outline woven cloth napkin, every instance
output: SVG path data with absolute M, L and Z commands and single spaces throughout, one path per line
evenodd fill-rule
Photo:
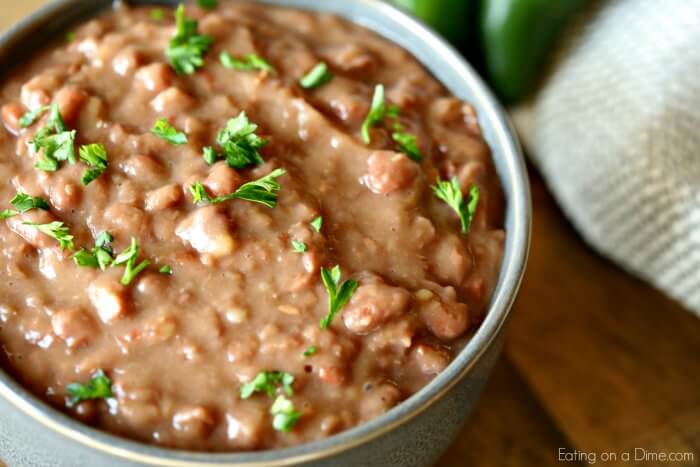
M 593 3 L 568 32 L 544 84 L 531 101 L 513 111 L 514 120 L 530 158 L 540 170 L 563 210 L 586 240 L 601 253 L 617 262 L 630 272 L 656 286 L 700 316 L 700 0 L 611 0 Z

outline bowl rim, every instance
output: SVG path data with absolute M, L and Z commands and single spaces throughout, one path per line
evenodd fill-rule
M 218 466 L 261 467 L 284 466 L 327 458 L 372 441 L 410 421 L 427 410 L 464 378 L 494 343 L 507 319 L 523 277 L 529 250 L 531 230 L 531 199 L 526 167 L 517 136 L 505 112 L 482 80 L 453 47 L 427 26 L 402 11 L 380 0 L 352 0 L 358 7 L 371 9 L 378 17 L 398 23 L 411 30 L 414 40 L 420 41 L 450 62 L 472 94 L 469 100 L 479 107 L 478 119 L 490 121 L 494 133 L 488 146 L 500 148 L 503 166 L 499 172 L 499 178 L 508 197 L 506 220 L 506 246 L 498 282 L 484 320 L 469 341 L 445 370 L 419 391 L 386 413 L 368 422 L 323 439 L 285 448 L 261 451 L 220 453 L 175 450 L 146 444 L 117 436 L 86 425 L 55 409 L 28 391 L 0 367 L 0 395 L 36 422 L 82 445 L 122 459 L 141 464 L 177 467 L 209 467 Z M 47 26 L 56 15 L 80 9 L 81 0 L 54 0 L 21 20 L 0 36 L 0 57 L 17 45 L 16 41 L 43 26 Z M 262 0 L 259 2 L 304 9 L 329 11 L 326 7 L 312 8 L 312 3 L 290 0 Z M 171 0 L 139 0 L 141 4 L 165 5 L 178 3 Z M 368 24 L 346 17 L 350 21 L 369 28 L 393 42 L 399 43 Z M 110 3 L 106 0 L 93 9 L 101 9 Z M 47 33 L 39 42 L 46 43 L 52 34 Z M 427 70 L 435 75 L 435 70 L 423 63 Z

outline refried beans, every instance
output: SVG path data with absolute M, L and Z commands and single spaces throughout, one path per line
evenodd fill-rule
M 473 107 L 451 96 L 409 53 L 375 34 L 334 16 L 223 0 L 211 10 L 192 5 L 178 9 L 133 7 L 123 4 L 76 28 L 1 80 L 0 177 L 8 181 L 0 188 L 0 358 L 3 367 L 35 394 L 79 420 L 112 433 L 160 446 L 205 451 L 232 451 L 277 448 L 323 438 L 377 417 L 420 389 L 445 368 L 482 320 L 499 272 L 504 241 L 502 192 Z

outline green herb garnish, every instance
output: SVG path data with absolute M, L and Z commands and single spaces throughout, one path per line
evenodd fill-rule
M 205 147 L 203 156 L 205 161 L 211 166 L 219 157 L 223 157 L 231 168 L 240 169 L 253 165 L 258 165 L 264 162 L 258 150 L 267 144 L 267 140 L 260 137 L 255 133 L 258 126 L 250 121 L 243 110 L 239 115 L 229 120 L 224 128 L 218 132 L 216 139 L 217 143 L 223 150 L 223 155 L 219 156 L 212 147 Z
M 306 244 L 303 242 L 292 239 L 291 242 L 294 252 L 299 253 L 303 253 L 307 252 L 308 248 Z
M 24 225 L 27 225 L 35 228 L 46 235 L 51 237 L 58 241 L 62 250 L 68 249 L 73 250 L 74 246 L 73 242 L 74 236 L 70 234 L 69 228 L 65 226 L 63 222 L 56 221 L 46 224 L 40 224 L 32 222 L 23 222 Z
M 171 144 L 178 145 L 182 145 L 188 143 L 187 135 L 173 127 L 166 118 L 158 118 L 151 131 L 155 135 L 161 138 Z
M 305 357 L 308 357 L 314 355 L 317 351 L 317 347 L 314 345 L 313 345 L 309 347 L 303 352 L 303 356 Z
M 41 209 L 47 211 L 50 209 L 47 201 L 40 197 L 33 197 L 25 193 L 19 188 L 14 198 L 9 202 L 13 205 L 14 209 L 7 209 L 0 212 L 0 219 L 6 219 L 29 211 L 33 209 Z
M 106 171 L 108 162 L 106 148 L 101 144 L 90 144 L 79 147 L 79 156 L 82 162 L 83 162 L 91 168 L 83 172 L 81 181 L 83 185 L 87 185 L 100 176 Z
M 293 395 L 293 390 L 292 386 L 296 378 L 290 373 L 278 371 L 262 371 L 257 374 L 255 378 L 241 387 L 239 396 L 243 399 L 247 399 L 257 392 L 261 392 L 266 394 L 270 397 L 274 397 L 278 387 L 281 387 L 283 391 L 289 395 Z
M 320 233 L 323 223 L 323 216 L 319 216 L 310 222 L 311 227 L 312 227 L 315 231 Z
M 112 381 L 105 375 L 104 371 L 100 369 L 95 373 L 87 384 L 74 383 L 70 384 L 66 387 L 66 393 L 70 396 L 69 405 L 72 406 L 84 400 L 103 399 L 112 397 L 113 395 L 111 388 Z
M 207 203 L 212 204 L 219 203 L 234 199 L 240 199 L 262 204 L 270 208 L 275 208 L 277 201 L 279 192 L 281 187 L 276 180 L 287 172 L 283 169 L 277 168 L 267 175 L 259 179 L 241 185 L 234 193 L 214 198 L 209 195 L 202 183 L 197 181 L 190 188 L 194 203 Z
M 204 65 L 204 56 L 213 42 L 213 37 L 198 34 L 198 21 L 186 18 L 185 13 L 184 4 L 180 4 L 176 11 L 176 34 L 170 41 L 166 50 L 166 54 L 172 66 L 178 74 L 193 74 L 196 70 Z
M 207 9 L 212 9 L 216 8 L 218 4 L 218 0 L 197 0 L 197 4 L 201 7 Z
M 383 85 L 379 84 L 376 85 L 372 99 L 370 110 L 362 125 L 361 130 L 362 139 L 365 144 L 369 144 L 371 141 L 370 132 L 370 128 L 382 121 L 386 113 L 385 94 Z
M 79 266 L 85 267 L 98 268 L 103 271 L 113 262 L 113 250 L 111 246 L 113 239 L 112 235 L 107 232 L 104 232 L 99 235 L 95 241 L 95 247 L 89 251 L 82 248 L 73 256 L 74 262 Z
M 350 299 L 358 287 L 358 283 L 352 279 L 347 280 L 339 287 L 341 275 L 341 268 L 337 265 L 330 270 L 321 267 L 321 275 L 322 281 L 328 293 L 329 299 L 328 314 L 321 320 L 320 325 L 321 329 L 327 329 L 330 325 L 334 317 Z
M 422 160 L 422 154 L 417 144 L 417 140 L 416 136 L 411 134 L 397 131 L 392 134 L 393 140 L 398 144 L 400 151 L 408 156 L 408 157 L 419 164 Z
M 257 54 L 251 53 L 239 58 L 234 57 L 224 50 L 219 56 L 220 62 L 224 67 L 242 71 L 250 71 L 255 70 L 271 72 L 275 71 L 273 66 Z
M 48 171 L 56 171 L 59 166 L 59 162 L 68 160 L 71 164 L 76 162 L 74 143 L 76 134 L 75 130 L 68 131 L 60 112 L 60 110 L 57 104 L 53 104 L 50 108 L 51 112 L 47 121 L 47 125 L 36 133 L 30 143 L 33 147 L 34 151 L 38 152 L 43 149 L 43 157 L 36 163 L 35 167 L 41 170 Z
M 52 107 L 48 105 L 44 105 L 36 108 L 36 109 L 27 112 L 20 118 L 19 123 L 21 128 L 26 128 L 34 124 L 39 117 L 44 113 Z
M 300 79 L 299 84 L 303 89 L 313 89 L 322 86 L 332 80 L 334 76 L 325 62 L 320 62 L 302 78 Z
M 436 185 L 432 187 L 435 196 L 443 201 L 459 215 L 461 226 L 461 231 L 463 235 L 468 234 L 480 197 L 480 193 L 479 189 L 476 185 L 472 185 L 469 192 L 469 201 L 465 202 L 459 183 L 456 177 L 452 177 L 449 181 L 438 179 Z
M 165 18 L 165 11 L 159 8 L 155 8 L 151 10 L 150 11 L 149 15 L 152 21 L 163 21 Z
M 273 415 L 273 428 L 278 431 L 288 432 L 296 425 L 302 414 L 296 411 L 292 402 L 292 401 L 287 398 L 283 395 L 279 395 L 270 408 L 270 414 Z
M 75 31 L 69 31 L 65 33 L 65 38 L 66 42 L 70 43 L 74 41 L 76 39 L 76 35 Z
M 169 265 L 165 265 L 159 269 L 159 273 L 166 275 L 172 275 L 172 269 Z
M 150 265 L 150 260 L 144 260 L 137 265 L 137 261 L 139 253 L 139 247 L 136 239 L 132 237 L 130 246 L 118 255 L 112 263 L 112 266 L 118 266 L 124 264 L 125 266 L 125 270 L 120 281 L 122 285 L 129 285 L 137 275 Z

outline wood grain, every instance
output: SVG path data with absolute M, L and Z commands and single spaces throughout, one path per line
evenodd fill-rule
M 700 465 L 700 321 L 650 287 L 632 278 L 588 249 L 563 217 L 539 177 L 533 174 L 534 209 L 534 234 L 531 259 L 521 293 L 514 310 L 504 357 L 499 363 L 479 405 L 455 444 L 440 462 L 438 467 L 487 466 L 523 466 L 586 465 L 581 463 L 562 463 L 557 460 L 557 450 L 561 448 L 600 453 L 604 451 L 622 452 L 638 447 L 654 452 L 690 452 L 695 459 L 685 463 L 666 463 L 662 465 Z M 43 0 L 1 1 L 0 12 L 0 31 L 42 4 Z M 661 465 L 654 461 L 630 463 L 606 463 L 602 465 Z

